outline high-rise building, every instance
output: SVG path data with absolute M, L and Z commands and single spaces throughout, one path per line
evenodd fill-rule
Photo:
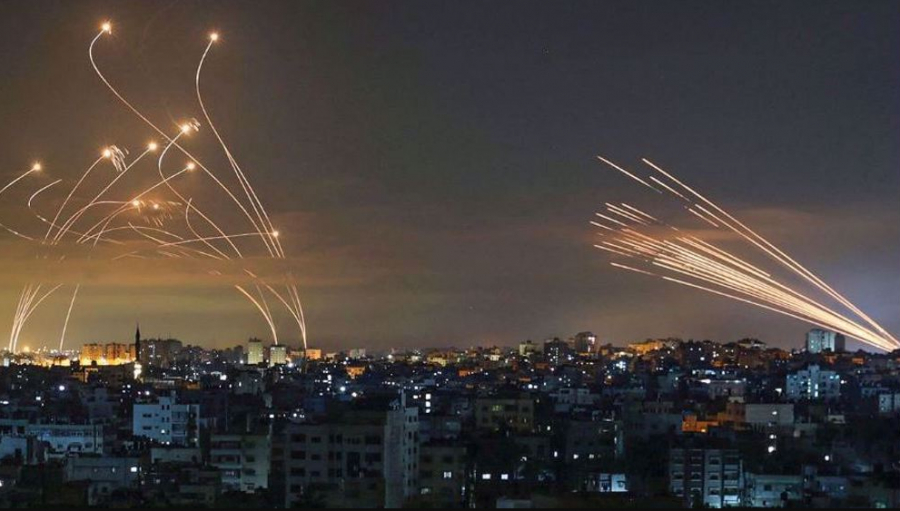
M 574 358 L 574 352 L 572 348 L 568 343 L 557 338 L 545 341 L 544 346 L 544 354 L 547 359 L 552 365 L 557 366 L 571 362 Z
M 131 363 L 135 361 L 135 346 L 130 344 L 117 343 L 99 344 L 94 343 L 92 344 L 85 344 L 82 348 L 80 355 L 80 362 L 82 366 L 87 366 L 98 365 L 102 366 L 113 365 L 121 365 Z
M 574 339 L 574 348 L 577 353 L 586 354 L 594 353 L 596 350 L 597 338 L 592 332 L 581 332 L 576 335 Z
M 222 484 L 225 490 L 252 493 L 268 488 L 271 450 L 271 442 L 268 434 L 216 434 L 211 436 L 210 445 L 210 464 L 220 470 L 222 474 Z
M 264 361 L 264 350 L 262 341 L 258 339 L 252 339 L 248 342 L 247 361 L 247 365 L 261 365 Z
M 401 397 L 389 403 L 356 403 L 353 409 L 340 416 L 331 416 L 327 419 L 290 424 L 286 427 L 284 440 L 286 507 L 291 507 L 314 487 L 329 507 L 368 507 L 399 508 L 418 491 L 419 451 L 419 434 L 418 407 L 407 407 Z
M 739 507 L 743 502 L 742 496 L 744 481 L 743 465 L 738 451 L 726 449 L 671 449 L 670 454 L 669 471 L 670 491 L 673 495 L 682 498 L 689 507 L 699 503 L 704 507 L 714 508 Z
M 815 354 L 826 352 L 840 353 L 845 351 L 846 340 L 843 335 L 835 332 L 819 329 L 814 329 L 807 332 L 806 344 L 807 352 Z
M 841 394 L 841 378 L 836 372 L 822 369 L 817 365 L 811 365 L 805 369 L 787 375 L 785 393 L 787 398 L 792 401 L 807 400 L 837 400 Z
M 112 364 L 130 363 L 134 361 L 135 355 L 135 347 L 136 346 L 122 343 L 110 343 L 105 346 L 106 356 L 107 361 Z
M 527 341 L 520 343 L 518 349 L 520 356 L 524 357 L 528 357 L 537 354 L 542 354 L 544 350 L 544 345 L 540 343 L 535 343 L 531 340 L 527 340 Z
M 269 366 L 272 367 L 280 365 L 285 365 L 287 362 L 287 350 L 286 346 L 282 345 L 272 345 L 269 350 Z
M 507 430 L 525 434 L 534 432 L 535 402 L 528 394 L 478 398 L 475 403 L 475 410 L 476 428 L 481 431 L 489 431 L 493 432 Z
M 145 340 L 141 339 L 140 357 L 139 362 L 145 367 L 153 366 L 163 368 L 170 368 L 175 362 L 178 355 L 183 348 L 182 342 L 175 339 L 153 339 Z
M 179 404 L 174 397 L 160 397 L 156 403 L 137 403 L 133 405 L 133 427 L 132 432 L 134 436 L 145 438 L 163 445 L 190 446 L 198 446 L 198 422 L 200 415 L 199 405 L 193 404 Z
M 804 475 L 776 475 L 747 473 L 746 478 L 746 492 L 745 503 L 748 507 L 757 508 L 764 508 L 787 507 L 791 503 L 800 503 L 804 496 Z
M 419 479 L 420 491 L 420 498 L 432 508 L 440 508 L 447 509 L 464 507 L 465 491 L 467 479 L 466 475 L 468 454 L 466 445 L 459 442 L 447 441 L 435 441 L 421 446 Z
M 104 345 L 92 343 L 90 344 L 84 344 L 80 352 L 80 361 L 82 366 L 87 366 L 96 364 L 99 365 L 103 361 L 105 362 L 105 350 Z

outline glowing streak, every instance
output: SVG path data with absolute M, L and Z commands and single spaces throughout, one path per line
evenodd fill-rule
M 663 182 L 659 180 L 654 176 L 650 176 L 650 179 L 656 184 L 664 188 L 668 191 L 687 202 L 692 202 L 688 198 L 671 187 Z
M 27 284 L 23 289 L 23 290 L 20 294 L 16 311 L 15 311 L 10 334 L 10 340 L 8 350 L 9 351 L 14 353 L 14 350 L 17 328 L 23 304 L 31 285 Z
M 594 244 L 593 247 L 597 249 L 623 256 L 628 257 L 634 257 L 634 254 L 629 253 L 622 251 L 617 250 L 613 248 L 603 245 Z
M 614 232 L 616 230 L 603 224 L 601 224 L 595 221 L 590 221 L 590 224 L 603 229 Z
M 778 309 L 761 303 L 699 285 L 684 281 L 679 279 L 663 276 L 662 279 L 671 282 L 707 292 L 751 305 L 773 312 L 780 314 L 808 323 L 824 328 L 837 331 L 837 332 L 850 337 L 855 337 L 853 335 L 835 328 L 830 325 L 825 325 L 814 322 L 795 314 Z
M 278 346 L 277 331 L 275 327 L 273 319 L 268 303 L 262 290 L 258 284 L 256 286 L 257 292 L 261 301 L 266 312 L 266 317 L 272 329 L 273 335 L 274 344 Z
M 277 343 L 277 333 L 273 323 L 260 303 L 249 293 L 240 285 L 235 285 L 235 288 L 245 296 L 259 311 L 263 316 L 270 328 L 273 338 Z
M 617 170 L 625 175 L 658 193 L 663 193 L 643 179 L 635 175 L 612 162 L 600 156 L 596 156 L 600 161 Z
M 167 181 L 162 170 L 162 163 L 165 156 L 172 145 L 176 144 L 177 140 L 181 135 L 180 133 L 175 139 L 166 146 L 160 155 L 157 167 L 160 176 L 166 184 L 167 188 L 179 198 L 183 202 L 189 203 L 189 208 L 193 208 L 196 213 L 219 233 L 222 237 L 231 247 L 240 259 L 244 257 L 236 245 L 227 237 L 222 229 L 211 219 L 204 213 L 190 202 Z M 189 171 L 196 169 L 196 165 L 192 160 L 185 168 Z M 217 251 L 212 245 L 207 242 L 207 245 Z M 223 257 L 227 257 L 223 253 Z M 183 129 L 182 135 L 185 132 Z
M 63 285 L 59 284 L 52 288 L 43 295 L 35 303 L 34 301 L 43 285 L 38 285 L 33 291 L 27 300 L 25 306 L 21 311 L 18 321 L 14 327 L 15 333 L 11 352 L 15 353 L 17 349 L 19 336 L 26 323 L 36 309 L 51 295 Z
M 302 337 L 305 330 L 304 321 L 301 315 L 301 313 L 294 309 L 294 307 L 285 300 L 282 295 L 269 284 L 265 284 L 265 286 L 284 306 L 288 311 L 294 318 L 298 326 Z
M 611 213 L 615 214 L 639 224 L 645 226 L 649 225 L 644 219 L 621 208 L 612 204 L 606 203 L 607 208 Z
M 18 341 L 18 336 L 23 315 L 32 297 L 32 285 L 27 283 L 20 297 L 16 312 L 14 318 L 10 340 L 9 351 L 15 353 Z
M 787 267 L 820 289 L 852 311 L 900 348 L 900 342 L 866 314 L 814 274 L 767 240 L 711 201 L 647 159 L 642 159 L 645 163 L 658 171 L 720 213 L 735 223 L 740 229 L 728 225 L 732 230 L 760 248 L 771 257 L 783 265 Z
M 277 242 L 277 236 L 267 236 L 263 233 L 264 228 L 267 234 L 274 230 L 270 220 L 256 194 L 240 167 L 217 130 L 203 102 L 200 86 L 200 78 L 203 65 L 211 48 L 218 37 L 215 33 L 215 38 L 211 37 L 198 65 L 195 78 L 195 86 L 197 99 L 209 127 L 218 141 L 234 172 L 257 217 L 259 224 L 250 217 L 251 222 L 259 233 L 271 254 L 281 257 L 284 257 Z
M 233 239 L 251 237 L 258 237 L 262 235 L 256 231 L 251 233 L 243 233 L 220 236 L 212 236 L 180 240 L 176 242 L 170 242 L 163 245 L 160 248 L 172 246 L 176 246 L 191 243 L 197 243 L 225 239 Z
M 99 199 L 122 177 L 136 164 L 146 155 L 154 150 L 153 143 L 148 149 L 143 152 L 129 164 L 123 167 L 121 171 L 117 173 L 115 177 L 86 205 L 72 215 L 59 231 L 55 239 L 57 241 L 63 237 L 68 229 L 90 208 L 98 204 Z
M 621 203 L 622 207 L 623 207 L 649 220 L 656 223 L 662 223 L 658 219 L 640 210 L 625 203 Z
M 775 297 L 774 301 L 793 310 L 805 310 L 807 314 L 819 318 L 823 321 L 829 321 L 841 324 L 846 328 L 860 332 L 851 336 L 858 338 L 878 338 L 877 334 L 856 324 L 851 320 L 842 315 L 790 288 L 766 276 L 761 277 L 763 281 L 777 287 L 777 289 L 767 284 L 724 267 L 719 264 L 678 247 L 680 251 L 685 253 L 694 261 L 698 261 L 706 269 L 711 267 L 720 272 L 724 271 L 728 282 L 748 283 L 754 291 L 761 290 L 767 297 Z
M 290 294 L 296 310 L 299 313 L 302 325 L 302 330 L 304 351 L 308 348 L 307 341 L 308 330 L 305 320 L 305 314 L 296 284 L 295 285 L 293 275 L 289 273 L 287 278 L 288 282 L 286 286 Z
M 95 44 L 105 34 L 111 34 L 111 23 L 105 22 L 89 46 L 88 54 L 92 67 L 109 90 L 136 115 L 165 139 L 168 143 L 158 161 L 158 169 L 161 181 L 127 202 L 101 200 L 105 193 L 148 152 L 157 150 L 156 142 L 149 142 L 146 151 L 127 165 L 124 152 L 113 146 L 104 150 L 101 158 L 85 171 L 63 201 L 52 220 L 45 218 L 32 208 L 32 203 L 39 194 L 62 182 L 58 180 L 35 192 L 28 200 L 28 208 L 49 227 L 43 239 L 57 245 L 70 233 L 78 235 L 78 244 L 93 240 L 93 248 L 105 236 L 124 228 L 109 226 L 117 216 L 129 210 L 129 204 L 139 211 L 144 202 L 139 199 L 159 186 L 164 185 L 185 203 L 185 220 L 196 239 L 185 239 L 164 229 L 142 228 L 129 224 L 129 228 L 139 235 L 156 243 L 156 252 L 163 256 L 175 258 L 190 257 L 194 253 L 218 259 L 216 255 L 182 245 L 201 241 L 220 253 L 210 241 L 225 240 L 240 258 L 244 257 L 232 240 L 241 237 L 260 237 L 272 258 L 285 258 L 284 252 L 279 241 L 280 233 L 274 227 L 269 216 L 255 191 L 213 124 L 202 100 L 200 89 L 200 72 L 211 46 L 207 47 L 197 69 L 196 82 L 197 97 L 205 116 L 228 159 L 254 214 L 211 172 L 178 143 L 179 137 L 198 130 L 198 123 L 192 120 L 182 125 L 178 135 L 169 138 L 133 106 L 116 90 L 101 72 L 96 64 L 93 53 Z M 191 170 L 196 166 L 201 168 L 229 197 L 252 224 L 256 232 L 228 235 L 206 215 L 180 194 L 169 182 L 186 170 Z M 61 216 L 96 165 L 104 158 L 110 160 L 118 174 L 91 200 L 67 218 Z M 57 285 L 39 297 L 43 285 L 28 284 L 23 290 L 16 313 L 11 334 L 11 349 L 17 349 L 19 336 L 28 319 L 44 300 L 63 285 Z M 268 290 L 278 298 L 298 324 L 303 338 L 304 349 L 307 349 L 307 333 L 303 308 L 293 277 L 289 275 L 284 282 L 287 297 L 271 286 L 265 283 Z M 191 159 L 185 170 L 166 177 L 162 171 L 162 160 L 173 145 Z M 74 230 L 79 222 L 90 209 L 103 204 L 114 204 L 119 207 L 83 233 Z M 240 286 L 235 286 L 260 310 L 272 331 L 274 343 L 278 343 L 277 332 L 272 314 L 260 284 L 256 284 L 258 300 Z M 218 232 L 221 236 L 201 236 L 190 224 L 191 208 Z M 81 284 L 77 284 L 71 299 L 60 339 L 60 351 L 63 347 L 68 325 Z M 40 164 L 34 164 L 31 170 L 0 190 L 1 194 L 26 175 L 40 170 Z M 619 209 L 616 214 L 642 224 L 641 217 Z M 147 233 L 160 232 L 180 241 L 164 241 Z M 148 217 L 147 222 L 162 227 L 165 217 Z M 132 253 L 120 256 L 114 259 L 142 256 Z M 219 38 L 214 32 L 210 37 L 210 45 Z M 178 245 L 176 253 L 162 249 Z M 104 239 L 109 242 L 122 244 L 118 240 Z M 151 207 L 159 210 L 159 204 L 154 202 Z M 33 239 L 11 231 L 27 239 Z
M 102 226 L 107 226 L 118 215 L 128 210 L 129 206 L 165 183 L 189 171 L 185 168 L 178 172 L 167 177 L 163 180 L 151 186 L 129 200 L 124 202 L 122 206 L 87 230 L 83 236 L 79 240 L 80 244 L 92 239 L 97 240 L 99 239 L 98 235 L 92 233 Z
M 27 206 L 31 209 L 32 207 L 32 203 L 37 196 L 41 194 L 48 189 L 63 181 L 62 179 L 58 179 L 39 189 L 30 196 L 27 202 Z
M 609 264 L 614 267 L 650 276 L 658 276 L 650 272 L 624 265 L 613 262 Z
M 51 225 L 44 237 L 44 241 L 48 240 L 53 229 L 53 225 L 56 225 L 60 215 L 72 197 L 74 193 L 80 186 L 85 179 L 98 164 L 106 158 L 102 157 L 96 160 L 93 164 L 89 166 L 75 185 L 70 191 L 66 198 L 61 205 L 56 214 L 51 222 Z
M 59 350 L 62 353 L 64 344 L 69 321 L 81 284 L 77 284 L 75 288 L 69 305 L 62 330 L 60 341 Z
M 189 152 L 177 143 L 177 136 L 175 140 L 168 136 L 139 111 L 119 93 L 105 77 L 97 65 L 93 55 L 93 49 L 98 39 L 105 33 L 102 30 L 94 39 L 89 46 L 88 53 L 91 64 L 96 73 L 101 80 L 107 87 L 124 105 L 168 142 L 179 150 L 205 172 L 235 203 L 248 219 L 253 223 L 253 219 L 246 207 L 241 203 L 228 187 L 223 184 L 219 179 L 196 158 Z M 189 130 L 182 129 L 182 134 Z M 200 211 L 196 210 L 200 215 Z
M 633 256 L 638 256 L 642 253 L 640 250 L 636 250 L 632 248 L 628 248 L 608 241 L 605 241 L 601 244 L 623 252 L 624 252 Z
M 157 243 L 157 248 L 167 242 L 148 234 L 144 231 L 155 232 L 173 237 L 177 239 L 183 239 L 178 235 L 162 229 L 149 227 L 137 226 L 129 223 L 127 229 L 130 229 L 137 233 L 143 237 Z M 202 256 L 217 260 L 222 260 L 226 259 L 198 249 L 187 247 L 185 247 L 181 250 L 188 250 Z M 129 254 L 134 254 L 137 252 L 133 252 Z
M 36 172 L 40 171 L 41 168 L 40 165 L 35 164 L 28 170 L 15 178 L 7 184 L 0 190 L 0 194 L 4 193 L 10 188 L 23 179 L 29 175 Z
M 192 208 L 192 198 L 188 200 L 187 206 L 185 209 L 185 222 L 190 231 L 194 234 L 195 238 L 199 239 L 203 238 L 194 227 L 190 220 L 190 212 Z M 223 259 L 230 259 L 230 257 L 213 245 L 208 241 L 204 240 L 203 243 L 206 245 L 219 255 Z
M 691 278 L 703 284 L 695 283 L 616 263 L 611 264 L 618 268 L 660 278 L 746 303 L 821 327 L 829 329 L 884 350 L 896 349 L 900 344 L 875 323 L 823 282 L 756 233 L 698 193 L 648 161 L 643 160 L 715 211 L 708 209 L 701 203 L 692 201 L 651 176 L 654 181 L 691 204 L 689 211 L 715 227 L 724 226 L 803 279 L 839 302 L 876 329 L 871 329 L 774 279 L 770 274 L 738 257 L 695 237 L 680 237 L 675 241 L 653 238 L 608 217 L 603 217 L 622 227 L 620 237 L 613 242 L 605 241 L 595 247 Z M 622 209 L 607 203 L 607 208 L 613 213 L 633 221 L 635 215 L 659 223 L 657 219 L 623 203 Z M 611 232 L 616 230 L 604 225 L 591 222 Z M 664 223 L 678 233 L 677 228 Z
M 0 195 L 1 195 L 17 183 L 32 173 L 39 172 L 41 168 L 40 164 L 34 164 L 31 168 L 15 178 L 3 187 L 0 191 Z M 30 241 L 34 241 L 34 238 L 21 233 L 9 227 L 4 224 L 0 224 L 1 227 L 12 234 L 16 236 Z
M 708 224 L 715 228 L 719 228 L 720 226 L 711 220 L 707 218 L 692 208 L 688 208 L 688 211 L 694 215 Z
M 738 266 L 747 271 L 763 278 L 771 278 L 770 274 L 747 262 L 720 249 L 709 243 L 694 237 L 688 238 L 678 238 L 683 242 L 695 247 L 696 248 L 707 252 L 719 258 L 727 261 L 734 265 Z
M 628 225 L 624 223 L 610 217 L 602 214 L 600 213 L 596 213 L 595 212 L 596 216 L 613 223 L 622 227 L 628 227 Z

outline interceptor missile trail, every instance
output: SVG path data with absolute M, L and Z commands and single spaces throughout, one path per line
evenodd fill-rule
M 263 238 L 266 245 L 272 255 L 284 256 L 276 237 L 272 235 L 275 230 L 258 197 L 238 164 L 219 133 L 208 112 L 203 101 L 200 86 L 200 78 L 203 65 L 210 50 L 219 38 L 218 33 L 212 33 L 198 65 L 195 77 L 195 89 L 197 99 L 207 123 L 223 150 L 234 172 L 258 219 L 259 225 L 251 218 L 251 222 Z M 261 224 L 265 229 L 261 228 Z
M 102 156 L 96 160 L 88 167 L 79 180 L 71 190 L 61 205 L 56 214 L 51 222 L 51 226 L 45 235 L 44 240 L 47 241 L 53 229 L 53 225 L 56 225 L 58 219 L 75 192 L 78 189 L 85 179 L 97 165 L 105 159 L 111 158 L 113 152 L 109 149 L 105 149 Z
M 66 333 L 68 328 L 68 325 L 71 315 L 81 284 L 77 284 L 75 288 L 67 311 L 60 339 L 59 350 L 62 353 L 64 345 Z
M 672 186 L 651 175 L 649 179 L 681 201 L 688 202 L 687 211 L 708 225 L 731 232 L 797 277 L 842 306 L 847 312 L 825 305 L 822 301 L 792 287 L 775 276 L 775 270 L 761 268 L 745 259 L 701 239 L 699 235 L 668 238 L 643 229 L 649 227 L 648 221 L 667 226 L 676 232 L 681 230 L 623 202 L 622 208 L 605 203 L 607 210 L 635 224 L 631 226 L 597 212 L 597 216 L 613 224 L 609 226 L 592 221 L 591 224 L 604 229 L 609 239 L 594 247 L 633 260 L 636 264 L 628 265 L 612 262 L 613 267 L 689 287 L 751 305 L 840 333 L 882 350 L 890 351 L 900 348 L 900 342 L 842 295 L 780 249 L 726 211 L 655 164 L 644 158 L 645 163 L 670 181 Z M 644 179 L 626 171 L 608 160 L 600 158 L 603 162 L 637 182 L 646 183 Z
M 25 172 L 15 178 L 3 187 L 0 191 L 0 195 L 1 195 L 17 183 L 26 177 L 36 172 L 40 172 L 42 168 L 41 164 L 35 163 Z M 14 230 L 0 222 L 0 226 L 7 231 L 16 236 L 29 241 L 34 241 L 33 237 L 17 232 L 19 231 Z
M 88 60 L 97 76 L 114 97 L 161 139 L 149 142 L 137 156 L 129 161 L 128 150 L 111 145 L 57 198 L 58 184 L 68 180 L 59 178 L 33 192 L 26 202 L 27 208 L 42 224 L 42 234 L 33 235 L 15 230 L 0 222 L 0 227 L 17 237 L 35 244 L 39 249 L 38 260 L 49 260 L 59 264 L 78 250 L 85 251 L 88 260 L 101 255 L 115 261 L 131 258 L 144 259 L 151 257 L 173 260 L 173 264 L 186 259 L 236 263 L 254 279 L 255 295 L 245 285 L 229 283 L 249 300 L 268 325 L 274 342 L 279 343 L 275 317 L 265 295 L 269 293 L 281 303 L 297 326 L 305 350 L 308 336 L 304 313 L 297 286 L 290 271 L 281 276 L 282 291 L 246 268 L 259 256 L 281 260 L 286 259 L 281 237 L 258 194 L 214 123 L 201 92 L 201 72 L 215 42 L 220 39 L 217 33 L 211 33 L 196 69 L 194 87 L 200 110 L 240 187 L 239 197 L 213 171 L 184 147 L 183 138 L 199 132 L 200 123 L 192 118 L 178 126 L 178 132 L 169 136 L 118 91 L 102 72 L 95 59 L 95 48 L 103 36 L 112 34 L 112 23 L 103 23 L 88 45 Z M 251 228 L 239 228 L 198 207 L 197 201 L 175 186 L 175 179 L 196 169 L 211 179 L 213 186 L 203 180 L 190 182 L 191 186 L 204 186 L 224 195 L 229 208 L 233 205 Z M 39 306 L 63 285 L 26 284 L 19 297 L 10 334 L 9 351 L 18 350 L 19 338 L 28 320 Z M 159 150 L 155 163 L 158 181 L 142 190 L 127 190 L 124 177 L 141 171 L 143 159 Z M 83 294 L 82 283 L 76 283 L 66 309 L 59 344 L 60 351 L 64 348 L 76 301 Z M 627 207 L 611 206 L 610 213 L 640 225 L 648 224 L 646 216 Z M 104 160 L 108 160 L 117 173 L 92 191 L 97 168 Z M 185 167 L 169 176 L 163 169 L 176 149 L 188 159 Z M 0 189 L 0 196 L 27 176 L 43 169 L 37 163 Z M 41 210 L 36 200 L 40 196 L 56 205 L 50 215 Z M 102 240 L 111 250 L 94 251 Z M 224 277 L 221 271 L 210 269 L 209 274 Z M 193 224 L 198 216 L 202 222 L 198 227 Z

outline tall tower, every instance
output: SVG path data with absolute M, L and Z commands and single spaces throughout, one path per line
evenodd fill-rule
M 141 381 L 142 371 L 141 354 L 141 335 L 139 325 L 140 323 L 136 324 L 135 341 L 135 352 L 134 369 L 133 376 L 136 381 Z
M 135 357 L 136 361 L 140 362 L 141 358 L 141 335 L 140 330 L 139 323 L 136 324 L 135 341 Z

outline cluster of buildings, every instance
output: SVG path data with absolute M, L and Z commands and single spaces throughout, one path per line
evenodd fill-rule
M 683 507 L 897 507 L 900 503 L 900 354 L 847 353 L 844 339 L 830 332 L 811 331 L 805 349 L 789 352 L 752 339 L 729 343 L 660 339 L 623 346 L 601 345 L 592 333 L 504 347 L 407 351 L 375 355 L 362 350 L 333 353 L 268 345 L 258 340 L 227 350 L 207 350 L 172 340 L 143 340 L 125 345 L 87 345 L 79 355 L 5 355 L 0 372 L 0 506 L 212 506 L 397 508 L 402 507 L 572 507 L 637 505 Z

